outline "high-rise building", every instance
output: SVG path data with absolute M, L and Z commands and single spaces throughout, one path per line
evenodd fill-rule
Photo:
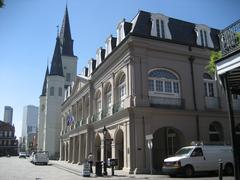
M 25 146 L 25 150 L 28 151 L 33 149 L 37 147 L 33 147 L 33 142 L 36 138 L 37 134 L 37 129 L 38 111 L 38 107 L 31 105 L 29 105 L 24 107 L 23 112 L 22 130 L 22 137 L 24 142 L 23 143 Z
M 13 108 L 10 106 L 5 106 L 4 109 L 4 122 L 8 123 L 12 125 L 13 112 Z

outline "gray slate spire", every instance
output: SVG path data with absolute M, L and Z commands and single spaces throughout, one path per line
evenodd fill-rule
M 62 47 L 61 51 L 62 55 L 73 56 L 74 56 L 73 49 L 73 41 L 71 37 L 70 24 L 69 22 L 68 9 L 66 5 L 65 14 L 63 20 L 61 29 L 60 33 L 61 49 Z
M 50 75 L 53 75 L 64 76 L 63 74 L 62 61 L 61 56 L 60 41 L 59 37 L 57 37 L 56 42 L 55 48 L 52 61 L 51 66 Z
M 46 71 L 43 85 L 42 92 L 41 96 L 46 96 L 46 91 L 47 81 L 47 77 L 49 74 L 49 70 L 48 65 Z

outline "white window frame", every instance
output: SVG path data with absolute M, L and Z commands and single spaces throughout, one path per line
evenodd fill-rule
M 206 97 L 217 97 L 216 86 L 216 80 L 212 79 L 208 79 L 204 78 L 204 96 Z M 210 87 L 211 85 L 213 89 L 213 96 L 212 96 L 210 90 L 211 92 Z
M 152 79 L 153 83 L 153 87 L 154 89 L 152 92 L 149 88 L 149 83 L 148 86 L 149 95 L 152 96 L 167 97 L 176 98 L 180 98 L 181 93 L 180 90 L 180 82 L 178 76 L 174 73 L 168 70 L 164 69 L 154 69 L 149 72 L 149 74 L 154 71 L 158 70 L 162 70 L 167 71 L 172 74 L 176 76 L 178 80 L 165 78 L 153 77 L 148 77 L 148 84 Z M 167 92 L 166 89 L 166 85 L 169 81 L 171 84 L 171 92 Z M 162 91 L 157 90 L 157 86 L 156 86 L 158 82 L 162 82 Z M 178 92 L 174 92 L 174 83 L 177 83 L 178 85 Z
M 169 28 L 168 24 L 169 20 L 169 17 L 166 16 L 162 14 L 156 13 L 152 13 L 151 16 L 152 25 L 151 30 L 151 36 L 153 36 L 166 39 L 172 39 L 172 38 Z M 156 23 L 159 22 L 159 24 Z
M 211 29 L 207 26 L 202 24 L 196 24 L 195 26 L 195 30 L 197 37 L 196 41 L 197 45 L 201 46 L 206 47 L 214 48 L 213 42 L 210 34 L 211 33 Z

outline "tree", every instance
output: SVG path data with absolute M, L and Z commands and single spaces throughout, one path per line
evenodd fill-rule
M 211 51 L 210 59 L 209 63 L 206 67 L 206 70 L 207 68 L 209 74 L 214 75 L 216 71 L 216 68 L 215 61 L 221 58 L 222 56 L 222 55 L 221 51 L 215 52 L 217 51 Z
M 0 7 L 1 9 L 4 5 L 4 0 L 0 0 Z

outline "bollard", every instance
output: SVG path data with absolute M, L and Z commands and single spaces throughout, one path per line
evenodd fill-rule
M 223 169 L 223 163 L 221 159 L 218 160 L 219 166 L 218 174 L 219 176 L 219 180 L 222 180 L 223 172 L 222 173 Z

